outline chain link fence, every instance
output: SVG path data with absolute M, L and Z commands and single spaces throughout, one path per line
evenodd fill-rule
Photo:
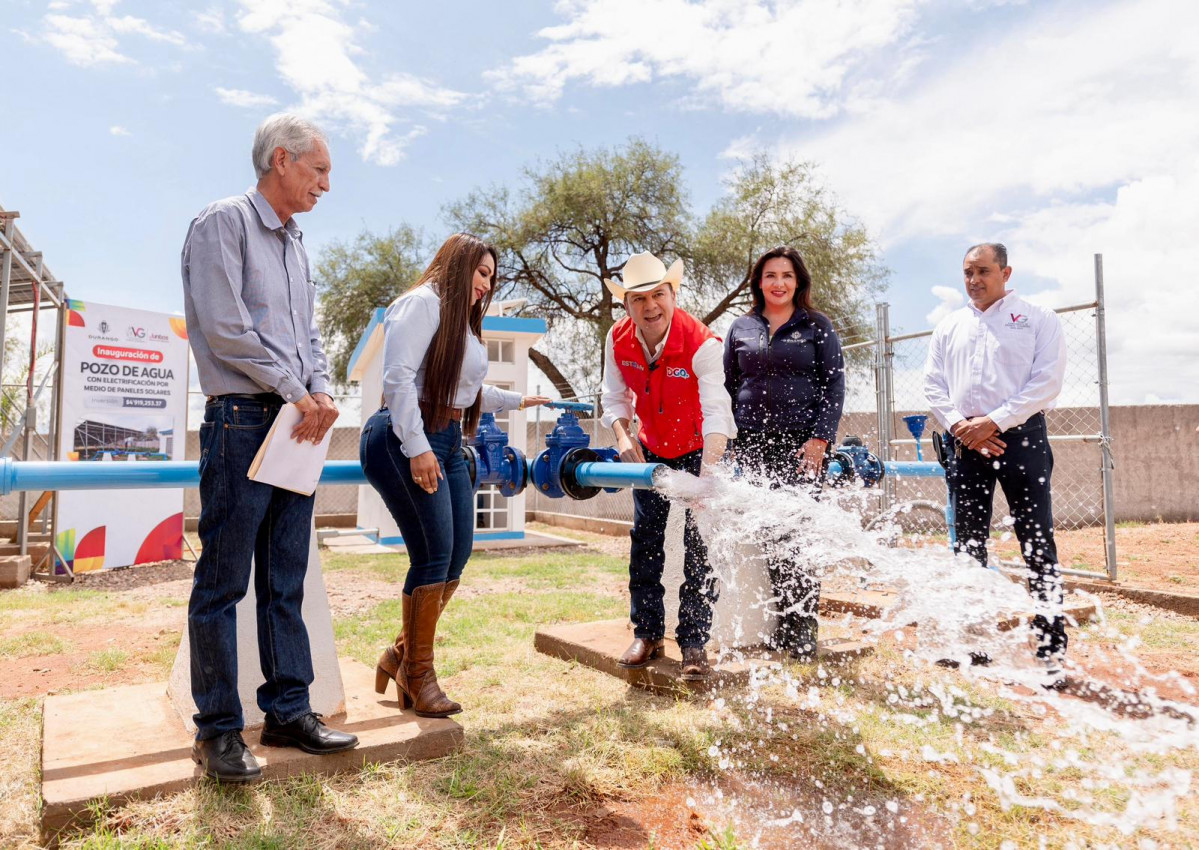
M 1055 528 L 1096 535 L 1105 553 L 1104 565 L 1077 565 L 1103 569 L 1072 569 L 1068 552 L 1062 552 L 1064 573 L 1116 579 L 1112 470 L 1106 382 L 1106 348 L 1104 336 L 1101 257 L 1096 256 L 1096 301 L 1057 309 L 1067 346 L 1067 365 L 1063 388 L 1055 409 L 1046 414 L 1055 461 L 1052 485 Z M 889 304 L 878 304 L 874 339 L 853 328 L 858 323 L 834 320 L 834 326 L 846 329 L 841 338 L 847 361 L 847 404 L 838 435 L 858 435 L 882 460 L 933 461 L 931 430 L 940 428 L 931 415 L 923 392 L 923 370 L 932 330 L 894 336 L 889 329 Z M 631 493 L 602 494 L 591 500 L 550 499 L 530 489 L 526 509 L 534 514 L 566 516 L 632 523 Z M 944 507 L 947 497 L 944 479 L 887 476 L 866 510 L 870 515 L 900 504 L 920 500 Z M 530 454 L 541 450 L 557 419 L 552 412 L 540 409 L 529 425 L 528 442 Z M 580 425 L 591 435 L 593 447 L 612 444 L 612 434 L 595 416 L 580 416 Z M 1000 489 L 996 489 L 993 528 L 1002 532 L 1009 524 L 1010 511 Z M 903 417 L 927 414 L 928 428 L 918 446 Z M 579 398 L 599 408 L 599 393 Z
M 1053 481 L 1055 526 L 1065 529 L 1092 527 L 1103 522 L 1103 496 L 1100 477 L 1102 462 L 1100 408 L 1098 398 L 1094 308 L 1086 306 L 1058 311 L 1067 345 L 1067 366 L 1063 390 L 1056 408 L 1046 414 L 1055 458 Z M 891 343 L 893 396 L 891 409 L 892 459 L 916 460 L 915 443 L 903 420 L 911 414 L 930 414 L 929 428 L 937 428 L 923 396 L 923 367 L 932 331 L 896 338 Z M 943 481 L 924 479 L 894 479 L 890 495 L 895 500 L 925 499 L 945 501 Z M 994 520 L 997 527 L 1010 512 L 1001 491 L 997 489 Z M 927 459 L 932 459 L 929 434 L 921 443 Z

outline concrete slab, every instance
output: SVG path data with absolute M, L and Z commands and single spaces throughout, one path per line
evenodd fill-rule
M 320 546 L 331 552 L 350 554 L 377 554 L 394 552 L 393 548 L 376 543 L 373 537 L 362 534 L 356 534 L 327 538 L 319 541 Z
M 779 653 L 760 647 L 740 653 L 745 660 L 728 659 L 714 666 L 713 674 L 705 682 L 687 682 L 679 678 L 681 652 L 673 640 L 666 640 L 666 657 L 652 662 L 644 669 L 630 670 L 619 667 L 617 660 L 632 640 L 631 627 L 625 619 L 539 627 L 535 635 L 535 649 L 541 653 L 566 660 L 571 660 L 624 680 L 634 686 L 661 693 L 701 693 L 729 686 L 736 686 L 747 681 L 754 666 L 783 660 Z M 872 650 L 868 645 L 853 638 L 844 627 L 822 622 L 817 658 L 825 662 L 843 661 Z
M 42 837 L 49 842 L 66 827 L 86 823 L 88 803 L 102 797 L 113 803 L 182 791 L 201 779 L 200 769 L 191 759 L 192 734 L 187 730 L 167 695 L 165 683 L 149 683 L 45 698 L 42 755 Z M 461 746 L 464 732 L 454 720 L 417 718 L 411 710 L 400 712 L 393 688 L 386 697 L 374 693 L 374 670 L 352 660 L 340 659 L 341 675 L 346 691 L 346 714 L 329 722 L 331 726 L 358 734 L 361 743 L 354 751 L 317 757 L 296 749 L 262 747 L 255 732 L 245 735 L 268 780 L 304 773 L 327 774 L 358 769 L 365 763 L 425 760 L 445 756 Z
M 870 619 L 878 619 L 884 616 L 888 608 L 893 605 L 897 596 L 897 591 L 885 588 L 847 592 L 822 591 L 820 601 L 820 610 L 822 614 L 849 614 Z M 1096 605 L 1088 599 L 1067 596 L 1064 607 L 1066 615 L 1078 623 L 1087 622 L 1096 615 Z M 1007 630 L 1032 619 L 1033 613 L 1011 617 L 996 624 L 1002 630 Z
M 544 548 L 574 548 L 584 546 L 582 542 L 565 537 L 543 532 L 526 532 L 525 537 L 517 539 L 475 539 L 473 546 L 473 552 L 488 552 L 510 550 L 522 550 Z M 403 544 L 393 545 L 384 544 L 386 551 L 406 552 L 406 548 Z
M 0 588 L 15 588 L 24 584 L 30 577 L 32 563 L 29 555 L 2 555 L 0 559 Z

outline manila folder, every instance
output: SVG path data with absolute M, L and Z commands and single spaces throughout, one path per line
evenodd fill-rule
M 294 404 L 289 403 L 282 407 L 249 469 L 248 477 L 253 480 L 305 495 L 311 495 L 315 490 L 325 463 L 333 429 L 329 427 L 320 443 L 298 442 L 290 436 L 303 417 Z

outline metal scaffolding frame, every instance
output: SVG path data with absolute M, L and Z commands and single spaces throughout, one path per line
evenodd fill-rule
M 0 407 L 0 427 L 3 431 L 0 455 L 10 456 L 20 441 L 22 459 L 30 459 L 34 434 L 38 428 L 37 407 L 44 394 L 49 393 L 50 413 L 46 437 L 47 459 L 58 460 L 58 437 L 61 424 L 61 384 L 59 380 L 67 304 L 63 283 L 56 278 L 45 264 L 41 252 L 35 250 L 15 224 L 20 212 L 0 208 L 0 375 L 8 368 L 8 317 L 13 314 L 30 313 L 32 322 L 28 349 L 14 356 L 30 364 L 24 385 L 0 386 L 3 403 Z M 37 357 L 37 330 L 41 314 L 50 308 L 55 311 L 55 341 L 52 364 L 35 388 Z M 47 493 L 37 500 L 35 512 L 50 511 L 50 542 L 44 561 L 33 566 L 37 574 L 42 563 L 48 563 L 47 574 L 54 576 L 56 493 Z M 17 541 L 21 555 L 28 554 L 30 520 L 26 493 L 20 493 L 17 520 Z

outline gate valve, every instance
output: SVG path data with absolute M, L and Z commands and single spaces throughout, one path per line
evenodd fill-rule
M 508 435 L 498 427 L 493 413 L 482 413 L 472 444 L 463 450 L 476 492 L 482 485 L 498 485 L 500 494 L 506 497 L 513 497 L 524 491 L 528 478 L 527 465 L 523 453 L 508 444 Z

